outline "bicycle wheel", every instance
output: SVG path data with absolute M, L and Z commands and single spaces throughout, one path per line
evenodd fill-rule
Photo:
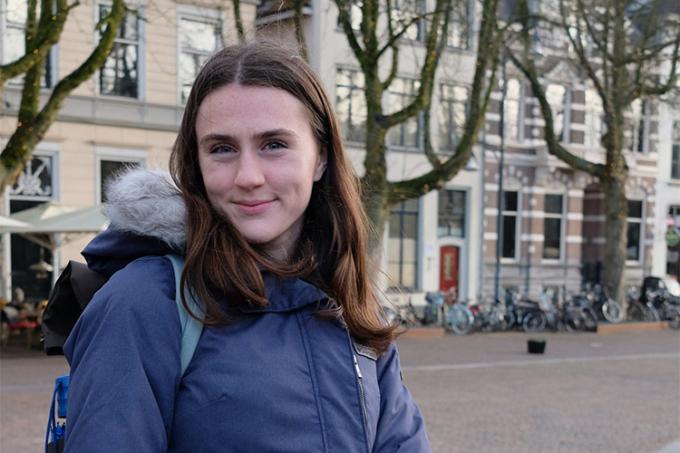
M 446 324 L 447 330 L 448 330 L 458 335 L 465 335 L 470 331 L 474 323 L 474 317 L 468 308 L 457 304 L 454 304 L 447 312 Z
M 391 325 L 397 323 L 395 324 L 400 324 L 401 320 L 398 311 L 391 307 L 383 305 L 383 311 L 387 322 Z
M 592 308 L 587 307 L 582 310 L 584 323 L 583 329 L 587 331 L 596 331 L 598 322 L 597 316 Z
M 528 333 L 535 332 L 543 331 L 547 323 L 547 319 L 544 313 L 537 311 L 529 311 L 524 317 L 522 321 L 522 327 L 524 331 Z
M 643 309 L 643 320 L 647 322 L 659 322 L 660 320 L 660 316 L 657 310 L 654 308 L 650 306 L 645 306 Z
M 583 315 L 580 310 L 571 309 L 565 312 L 563 320 L 564 325 L 567 331 L 571 332 L 584 330 L 584 326 L 585 324 Z
M 633 321 L 644 321 L 644 313 L 642 307 L 637 303 L 634 302 L 629 304 L 627 314 L 627 319 Z
M 602 306 L 602 312 L 604 319 L 611 323 L 618 323 L 622 321 L 623 316 L 623 312 L 620 304 L 612 299 L 608 299 Z
M 509 311 L 506 311 L 504 315 L 504 330 L 510 330 L 514 328 L 516 323 L 516 318 L 513 312 Z
M 667 312 L 667 316 L 668 322 L 669 327 L 673 329 L 680 329 L 680 310 L 676 307 L 670 307 Z

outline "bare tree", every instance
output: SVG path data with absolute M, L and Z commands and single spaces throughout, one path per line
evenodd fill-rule
M 401 201 L 420 196 L 444 186 L 470 159 L 493 87 L 503 33 L 497 22 L 498 0 L 481 0 L 481 22 L 478 34 L 478 46 L 474 76 L 469 94 L 469 103 L 462 135 L 453 153 L 444 159 L 435 152 L 430 135 L 430 114 L 436 70 L 446 44 L 449 21 L 456 7 L 462 7 L 465 3 L 448 0 L 436 0 L 434 10 L 398 17 L 395 0 L 366 0 L 355 3 L 351 0 L 335 0 L 339 13 L 339 22 L 364 77 L 367 118 L 365 136 L 364 174 L 361 180 L 366 211 L 373 226 L 380 236 L 372 238 L 373 250 L 380 244 L 382 231 L 392 206 Z M 417 177 L 399 181 L 390 181 L 387 177 L 387 150 L 386 139 L 388 130 L 422 114 L 424 124 L 424 152 L 432 169 Z M 424 56 L 420 69 L 418 90 L 412 101 L 399 110 L 388 114 L 383 107 L 383 97 L 395 80 L 400 67 L 400 60 L 405 43 L 403 39 L 416 22 L 427 20 L 424 41 Z M 359 31 L 354 29 L 351 8 L 361 8 Z M 386 77 L 380 78 L 380 68 L 386 64 L 390 69 Z M 401 2 L 412 5 L 417 2 Z
M 538 99 L 545 123 L 544 136 L 548 151 L 572 167 L 596 177 L 605 195 L 606 241 L 604 261 L 604 282 L 612 296 L 621 301 L 623 283 L 622 276 L 626 258 L 627 218 L 627 202 L 625 186 L 629 171 L 624 152 L 625 113 L 636 99 L 654 99 L 667 93 L 676 85 L 680 42 L 680 12 L 676 2 L 665 0 L 558 0 L 559 13 L 552 18 L 533 13 L 527 0 L 520 0 L 518 17 L 522 25 L 523 49 L 507 49 L 513 62 L 528 79 L 534 96 Z M 569 59 L 581 68 L 587 80 L 602 101 L 604 130 L 601 141 L 605 154 L 603 163 L 589 161 L 571 152 L 561 144 L 555 133 L 553 114 L 545 92 L 545 82 L 541 77 L 541 64 L 547 57 L 538 57 L 534 51 L 536 26 L 542 23 L 551 27 L 566 38 L 572 51 L 562 57 Z
M 23 74 L 23 85 L 16 129 L 10 137 L 0 156 L 0 193 L 4 192 L 5 188 L 13 183 L 24 167 L 25 163 L 29 160 L 36 145 L 40 142 L 55 119 L 66 97 L 76 88 L 92 76 L 105 62 L 114 45 L 115 39 L 126 12 L 126 8 L 123 0 L 113 0 L 110 10 L 96 26 L 102 30 L 96 46 L 82 64 L 56 83 L 44 105 L 40 107 L 41 80 L 50 49 L 59 41 L 64 24 L 71 9 L 78 5 L 78 1 L 69 5 L 66 0 L 39 0 L 27 0 L 27 18 L 25 28 L 25 54 L 19 58 L 0 67 L 0 90 L 4 85 L 5 81 Z

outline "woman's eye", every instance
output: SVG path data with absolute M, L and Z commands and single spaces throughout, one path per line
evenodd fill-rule
M 271 150 L 275 150 L 285 148 L 287 147 L 285 143 L 280 141 L 272 141 L 265 144 L 265 149 Z
M 220 154 L 236 152 L 234 148 L 228 145 L 220 144 L 222 145 L 217 145 L 210 149 L 211 154 Z

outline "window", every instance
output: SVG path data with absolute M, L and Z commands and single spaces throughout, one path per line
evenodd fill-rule
M 626 139 L 626 148 L 636 152 L 643 153 L 649 152 L 650 116 L 651 105 L 649 101 L 637 99 L 632 102 L 628 112 L 627 125 L 630 131 Z
M 474 5 L 470 0 L 456 0 L 452 6 L 451 16 L 449 22 L 448 27 L 447 46 L 454 48 L 468 50 L 471 46 L 471 23 L 474 16 L 472 12 Z
M 585 117 L 586 129 L 586 142 L 588 146 L 595 149 L 599 149 L 601 146 L 601 139 L 604 132 L 603 110 L 602 101 L 599 95 L 594 90 L 587 90 L 585 94 L 586 99 L 585 103 L 586 107 Z
M 673 121 L 672 142 L 672 150 L 671 173 L 671 179 L 680 179 L 680 121 Z
M 113 151 L 99 156 L 98 163 L 98 197 L 99 202 L 103 203 L 107 201 L 106 196 L 106 191 L 107 185 L 121 173 L 131 168 L 140 166 L 144 166 L 146 160 L 142 157 L 134 157 L 137 155 L 141 155 L 141 153 L 125 151 Z
M 364 92 L 364 77 L 362 72 L 345 69 L 339 69 L 336 78 L 336 110 L 344 139 L 350 142 L 364 142 L 366 137 L 366 102 Z
M 522 141 L 523 137 L 522 93 L 522 88 L 520 82 L 516 79 L 508 79 L 504 107 L 504 135 L 506 140 L 508 139 Z
M 4 64 L 12 62 L 23 56 L 25 52 L 25 37 L 24 33 L 27 16 L 27 0 L 0 0 L 0 43 L 0 63 Z M 54 54 L 51 50 L 46 60 L 41 83 L 41 88 L 52 88 L 54 60 Z M 9 81 L 12 84 L 19 84 L 23 83 L 23 74 Z M 40 9 L 40 2 L 38 2 L 36 13 L 39 19 Z
M 348 0 L 347 4 L 349 7 L 350 21 L 352 28 L 357 31 L 360 31 L 360 29 L 362 18 L 362 14 L 363 0 Z M 338 17 L 338 26 L 341 27 L 339 16 Z
M 465 237 L 465 224 L 466 220 L 465 216 L 466 206 L 466 192 L 461 190 L 440 190 L 438 200 L 439 207 L 438 212 L 438 237 L 456 237 L 461 238 Z
M 415 19 L 419 16 L 423 16 L 425 12 L 425 0 L 396 0 L 392 2 L 392 18 L 393 29 L 395 34 L 399 33 L 409 22 Z M 407 39 L 414 41 L 420 41 L 424 40 L 425 34 L 425 20 L 419 19 L 409 26 L 405 33 L 402 36 Z
M 562 195 L 552 194 L 546 194 L 544 198 L 544 236 L 543 259 L 559 260 L 562 255 L 563 208 L 564 204 Z
M 389 222 L 388 263 L 388 274 L 392 283 L 403 288 L 417 288 L 418 222 L 419 212 L 418 199 L 409 199 L 394 206 L 391 212 Z
M 565 87 L 557 84 L 548 84 L 546 91 L 546 97 L 550 105 L 553 116 L 553 122 L 555 135 L 560 142 L 569 142 L 569 133 L 570 113 L 569 109 L 570 93 Z
M 387 139 L 388 145 L 407 148 L 420 148 L 420 117 L 416 116 L 408 119 L 404 122 L 395 126 L 388 131 Z M 395 78 L 388 91 L 387 95 L 389 105 L 393 111 L 398 111 L 405 107 L 415 98 L 420 85 L 419 81 L 415 80 L 399 78 Z
M 56 175 L 55 174 L 55 164 L 56 154 L 46 155 L 35 153 L 25 167 L 10 190 L 10 199 L 15 200 L 48 201 L 54 198 L 55 194 Z
M 180 16 L 179 21 L 179 65 L 180 101 L 184 104 L 187 100 L 194 80 L 200 68 L 209 56 L 222 46 L 221 22 L 214 13 L 214 17 Z
M 628 200 L 628 216 L 627 220 L 628 226 L 626 252 L 626 256 L 627 260 L 636 261 L 640 261 L 640 248 L 642 233 L 642 224 L 643 202 L 639 200 Z
M 36 207 L 45 202 L 54 200 L 57 195 L 57 183 L 58 155 L 56 149 L 52 152 L 36 151 L 13 186 L 9 192 L 9 210 L 10 214 Z M 25 292 L 26 297 L 41 300 L 49 297 L 51 278 L 50 273 L 34 271 L 30 268 L 41 260 L 50 263 L 52 259 L 52 252 L 18 234 L 12 234 L 10 240 L 10 265 L 13 288 L 22 288 Z
M 680 279 L 680 243 L 669 240 L 669 236 L 674 237 L 668 234 L 673 232 L 677 235 L 680 234 L 680 205 L 670 205 L 668 209 L 668 214 L 667 223 L 668 229 L 665 236 L 667 245 L 666 252 L 666 274 L 676 276 L 676 278 Z
M 441 87 L 439 107 L 439 118 L 438 122 L 439 128 L 439 148 L 443 150 L 447 150 L 451 151 L 455 149 L 463 132 L 463 128 L 466 121 L 468 92 L 466 88 L 442 83 Z
M 502 255 L 503 258 L 516 258 L 517 250 L 517 232 L 518 210 L 518 192 L 514 191 L 504 191 L 502 201 L 502 235 L 501 239 Z
M 140 20 L 136 12 L 127 12 L 120 27 L 111 52 L 99 72 L 99 89 L 101 94 L 116 96 L 135 98 L 139 97 L 140 47 Z M 99 21 L 110 12 L 110 5 L 99 5 Z

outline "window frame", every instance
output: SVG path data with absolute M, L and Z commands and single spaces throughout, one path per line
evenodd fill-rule
M 563 261 L 565 257 L 566 237 L 566 220 L 567 194 L 563 192 L 546 192 L 544 195 L 544 204 L 543 213 L 544 219 L 543 224 L 544 246 L 541 261 L 545 263 L 558 263 Z M 545 244 L 546 232 L 545 223 L 546 219 L 560 219 L 559 253 L 557 258 L 545 258 Z M 552 213 L 548 213 L 545 208 L 545 196 L 561 196 L 560 214 Z
M 638 198 L 630 198 L 627 203 L 636 202 L 640 202 L 640 217 L 630 217 L 630 209 L 628 209 L 626 220 L 627 227 L 626 248 L 626 258 L 625 260 L 626 264 L 640 264 L 643 260 L 644 248 L 643 246 L 645 238 L 645 210 L 646 208 L 644 199 Z M 640 229 L 639 232 L 639 240 L 637 246 L 637 259 L 632 259 L 628 258 L 628 233 L 630 230 L 630 226 L 632 223 L 639 224 Z
M 95 204 L 99 205 L 103 203 L 102 198 L 102 184 L 101 165 L 102 161 L 107 161 L 131 163 L 139 163 L 141 167 L 146 167 L 148 159 L 147 152 L 140 149 L 117 148 L 101 146 L 96 148 L 95 153 L 95 158 L 96 162 L 95 167 Z
M 399 244 L 399 262 L 390 261 L 390 256 L 389 249 L 386 253 L 388 274 L 391 288 L 398 288 L 404 290 L 417 290 L 419 286 L 420 244 L 419 238 L 421 233 L 421 228 L 420 224 L 422 209 L 422 196 L 414 199 L 404 200 L 392 206 L 389 213 L 387 234 L 388 246 L 391 239 L 397 239 Z M 407 217 L 415 217 L 415 236 L 414 240 L 415 246 L 414 254 L 415 258 L 413 277 L 413 286 L 407 286 L 403 284 L 404 276 L 404 233 L 404 219 Z M 395 214 L 399 216 L 399 237 L 394 237 L 390 236 L 390 218 Z M 405 202 L 415 200 L 416 207 L 415 211 L 404 210 Z M 390 265 L 397 263 L 399 271 L 397 276 L 389 274 Z
M 346 88 L 349 89 L 349 111 L 348 109 L 350 124 L 354 124 L 351 122 L 352 116 L 352 104 L 351 99 L 353 99 L 352 95 L 354 91 L 360 92 L 365 104 L 365 80 L 364 82 L 364 86 L 354 85 L 340 85 L 338 81 L 338 76 L 341 71 L 346 71 L 353 75 L 349 78 L 354 84 L 354 74 L 364 74 L 359 70 L 354 68 L 342 67 L 337 67 L 335 74 L 336 78 L 334 86 L 335 92 L 335 101 L 334 108 L 338 117 L 338 121 L 342 134 L 343 128 L 344 120 L 337 108 L 339 102 L 338 87 Z M 346 137 L 343 133 L 343 142 L 350 144 L 356 144 L 365 145 L 366 133 L 366 118 L 363 123 L 363 137 L 359 140 L 355 140 L 354 137 Z M 366 109 L 366 105 L 364 105 L 364 109 Z
M 502 238 L 499 231 L 497 231 L 497 241 L 501 241 L 500 247 L 501 249 L 501 262 L 514 263 L 518 262 L 521 255 L 521 243 L 520 239 L 521 219 L 522 193 L 520 189 L 505 190 L 504 188 L 501 198 L 501 209 L 501 223 L 503 223 L 506 216 L 511 215 L 515 216 L 514 254 L 514 256 L 510 257 L 503 256 L 503 252 L 504 238 Z M 516 211 L 510 211 L 505 208 L 505 193 L 509 192 L 515 192 L 517 195 L 517 206 Z M 505 230 L 503 227 L 503 234 L 505 234 Z
M 455 133 L 457 139 L 455 143 L 448 147 L 450 143 L 442 144 L 442 136 L 439 129 L 437 133 L 438 152 L 446 154 L 449 154 L 455 151 L 456 146 L 460 143 L 460 139 L 464 132 L 464 123 L 460 125 L 455 125 L 455 115 L 452 114 L 452 108 L 458 106 L 462 105 L 465 117 L 464 122 L 467 118 L 469 111 L 469 97 L 470 91 L 469 87 L 461 84 L 457 84 L 452 82 L 444 81 L 439 84 L 439 96 L 438 109 L 443 109 L 445 105 L 447 108 L 447 130 L 449 130 L 452 123 L 457 127 Z M 458 88 L 462 89 L 466 92 L 465 101 L 461 102 L 453 98 L 445 98 L 443 94 L 445 85 L 453 90 Z M 447 142 L 450 142 L 451 134 L 447 134 Z M 437 124 L 438 128 L 443 125 Z
M 461 188 L 447 188 L 445 187 L 437 191 L 437 239 L 452 238 L 464 240 L 466 239 L 469 232 L 467 227 L 468 217 L 468 211 L 467 207 L 468 201 L 468 190 Z M 458 236 L 451 234 L 451 230 L 448 226 L 446 234 L 440 234 L 440 221 L 442 212 L 440 208 L 441 204 L 442 194 L 444 193 L 448 194 L 455 192 L 462 194 L 463 198 L 463 202 L 462 207 L 463 211 L 461 221 L 461 226 L 462 234 Z
M 388 149 L 397 151 L 418 152 L 423 152 L 423 117 L 422 113 L 418 113 L 415 117 L 412 117 L 390 128 L 386 132 L 385 141 Z M 418 79 L 406 77 L 396 77 L 395 80 L 399 80 L 410 85 L 413 94 L 393 91 L 389 87 L 385 92 L 389 108 L 391 100 L 390 96 L 399 96 L 402 102 L 401 106 L 395 109 L 390 109 L 390 112 L 395 112 L 402 109 L 416 98 L 419 88 L 416 84 L 421 83 Z M 416 120 L 416 146 L 404 145 L 405 128 L 407 121 Z M 400 132 L 400 143 L 396 144 L 390 143 L 391 133 L 396 127 Z
M 40 89 L 43 90 L 51 90 L 55 85 L 58 78 L 58 49 L 59 43 L 57 42 L 49 50 L 46 61 L 46 66 L 43 70 Z M 4 38 L 7 35 L 6 30 L 11 27 L 17 30 L 21 30 L 23 36 L 25 37 L 25 22 L 21 25 L 17 22 L 13 22 L 8 19 L 6 6 L 10 0 L 0 0 L 0 64 L 5 64 L 10 62 L 5 60 L 5 47 L 7 44 Z M 16 80 L 23 77 L 23 74 L 11 79 L 6 81 L 6 86 L 10 86 L 19 87 L 23 86 L 23 81 Z M 39 10 L 40 4 L 37 5 Z
M 503 113 L 503 126 L 504 140 L 507 142 L 521 144 L 526 140 L 525 133 L 525 121 L 526 89 L 524 84 L 520 78 L 510 77 L 507 81 L 506 93 L 503 107 L 505 111 Z M 517 110 L 516 108 L 517 118 L 516 133 L 511 136 L 508 134 L 509 100 L 512 102 L 517 102 Z M 508 98 L 508 91 L 507 89 L 512 81 L 516 82 L 518 85 L 518 95 L 516 99 L 513 99 Z M 499 138 L 500 136 L 500 112 L 499 114 Z
M 146 97 L 146 74 L 145 21 L 140 19 L 137 22 L 137 32 L 138 36 L 137 45 L 137 97 L 102 93 L 101 88 L 101 72 L 104 65 L 97 70 L 93 76 L 96 95 L 107 98 L 132 102 L 143 101 Z M 93 5 L 94 24 L 98 23 L 100 19 L 100 6 L 104 6 L 111 7 L 113 3 L 109 0 L 97 0 Z M 131 9 L 135 9 L 140 16 L 143 16 L 144 10 L 144 6 L 140 3 L 134 1 L 126 5 Z M 95 29 L 93 37 L 95 43 L 99 42 L 101 32 Z M 117 35 L 114 41 L 114 45 L 120 41 Z M 133 14 L 132 12 L 126 11 L 124 15 Z M 106 58 L 105 63 L 111 55 L 110 53 Z M 126 41 L 125 44 L 131 44 Z
M 31 159 L 38 157 L 49 157 L 51 160 L 51 176 L 52 192 L 50 196 L 31 196 L 16 194 L 11 194 L 13 185 L 7 188 L 7 200 L 30 201 L 42 201 L 46 202 L 59 200 L 60 196 L 60 190 L 59 157 L 60 153 L 59 146 L 56 144 L 48 142 L 41 142 L 31 156 Z M 2 145 L 6 144 L 6 141 L 2 141 Z
M 672 122 L 671 139 L 671 166 L 670 179 L 674 181 L 680 180 L 680 120 L 676 120 Z
M 220 50 L 224 45 L 224 25 L 225 21 L 223 11 L 213 8 L 202 7 L 191 5 L 178 4 L 176 10 L 176 52 L 177 63 L 176 67 L 177 89 L 177 103 L 182 106 L 186 105 L 186 101 L 182 99 L 183 89 L 180 65 L 180 58 L 183 53 L 190 53 L 203 55 L 203 52 L 187 52 L 183 49 L 180 30 L 182 20 L 192 20 L 198 22 L 211 23 L 218 26 L 219 34 L 221 39 L 217 48 L 211 53 L 204 54 L 207 57 Z
M 468 51 L 472 50 L 472 45 L 474 33 L 475 4 L 475 0 L 463 0 L 460 2 L 465 4 L 465 21 L 452 20 L 453 17 L 449 18 L 449 24 L 447 32 L 446 44 L 446 48 L 450 50 L 461 51 Z M 465 24 L 465 45 L 462 47 L 451 43 L 454 30 L 453 25 Z M 456 37 L 460 37 L 462 33 L 458 33 Z M 455 10 L 452 8 L 452 16 Z M 459 28 L 454 28 L 458 32 Z
M 555 120 L 560 113 L 562 117 L 560 133 L 556 137 L 560 143 L 567 144 L 571 144 L 571 124 L 572 102 L 572 89 L 570 86 L 559 83 L 550 83 L 546 88 L 546 98 L 547 96 L 547 91 L 551 85 L 559 86 L 564 90 L 560 106 L 562 110 L 561 113 L 555 110 L 556 105 L 550 104 L 554 122 L 553 127 L 557 126 Z
M 414 38 L 410 37 L 407 29 L 401 37 L 401 40 L 412 43 L 424 43 L 426 38 L 426 22 L 422 17 L 409 27 L 416 27 L 416 37 Z M 414 0 L 414 12 L 416 16 L 423 16 L 427 11 L 427 4 L 426 0 Z M 392 3 L 392 14 L 400 15 L 403 10 L 398 5 L 399 1 L 409 2 L 406 0 L 398 0 Z M 388 18 L 393 21 L 393 25 L 400 25 L 394 22 L 397 19 L 402 19 L 399 17 L 393 18 Z M 396 34 L 400 31 L 402 27 L 394 28 Z M 412 12 L 406 10 L 404 13 L 409 14 Z M 412 19 L 410 16 L 408 20 Z

